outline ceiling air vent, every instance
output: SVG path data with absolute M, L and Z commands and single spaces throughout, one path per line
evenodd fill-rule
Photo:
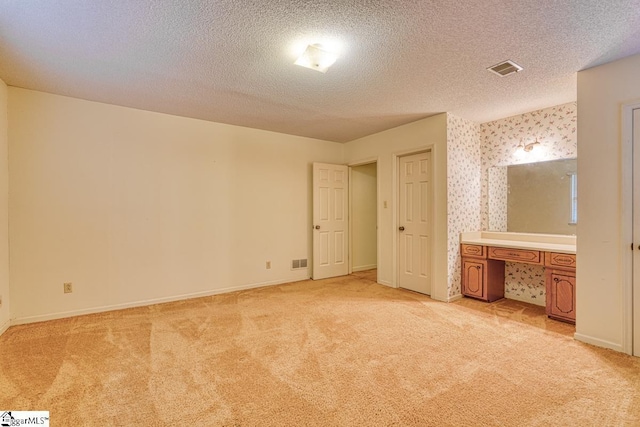
M 523 68 L 511 60 L 508 60 L 495 65 L 486 69 L 502 77 L 521 71 Z

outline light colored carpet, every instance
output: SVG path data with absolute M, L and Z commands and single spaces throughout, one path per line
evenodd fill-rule
M 0 339 L 0 410 L 50 410 L 52 426 L 164 425 L 227 426 L 640 426 L 640 359 L 582 344 L 566 335 L 513 321 L 462 303 L 444 304 L 420 295 L 375 284 L 363 274 L 314 282 L 308 281 L 185 301 L 9 328 Z

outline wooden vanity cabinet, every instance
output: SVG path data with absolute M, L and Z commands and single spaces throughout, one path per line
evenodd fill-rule
M 504 262 L 487 259 L 486 247 L 474 245 L 462 245 L 461 250 L 462 256 L 462 294 L 466 296 L 490 302 L 500 299 L 504 297 Z
M 546 286 L 546 313 L 551 318 L 575 324 L 576 304 L 576 254 L 570 254 L 531 249 L 518 249 L 495 246 L 488 246 L 473 244 L 461 244 L 462 266 L 462 295 L 490 302 L 500 299 L 504 297 L 505 275 L 505 261 L 539 265 L 545 266 Z

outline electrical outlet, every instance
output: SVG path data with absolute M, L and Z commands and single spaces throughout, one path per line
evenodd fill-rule
M 64 293 L 72 293 L 73 291 L 72 284 L 71 282 L 67 282 L 63 284 Z
M 266 269 L 271 269 L 271 261 L 266 261 Z

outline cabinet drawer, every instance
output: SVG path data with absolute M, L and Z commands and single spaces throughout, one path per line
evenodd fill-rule
M 541 251 L 497 247 L 489 247 L 488 252 L 488 257 L 492 259 L 525 263 L 542 265 L 544 260 L 541 255 Z
M 487 255 L 486 246 L 478 245 L 461 244 L 461 254 L 463 257 L 467 257 L 480 258 L 485 259 Z
M 551 267 L 567 268 L 576 269 L 576 254 L 569 254 L 550 252 L 545 252 L 545 265 Z

